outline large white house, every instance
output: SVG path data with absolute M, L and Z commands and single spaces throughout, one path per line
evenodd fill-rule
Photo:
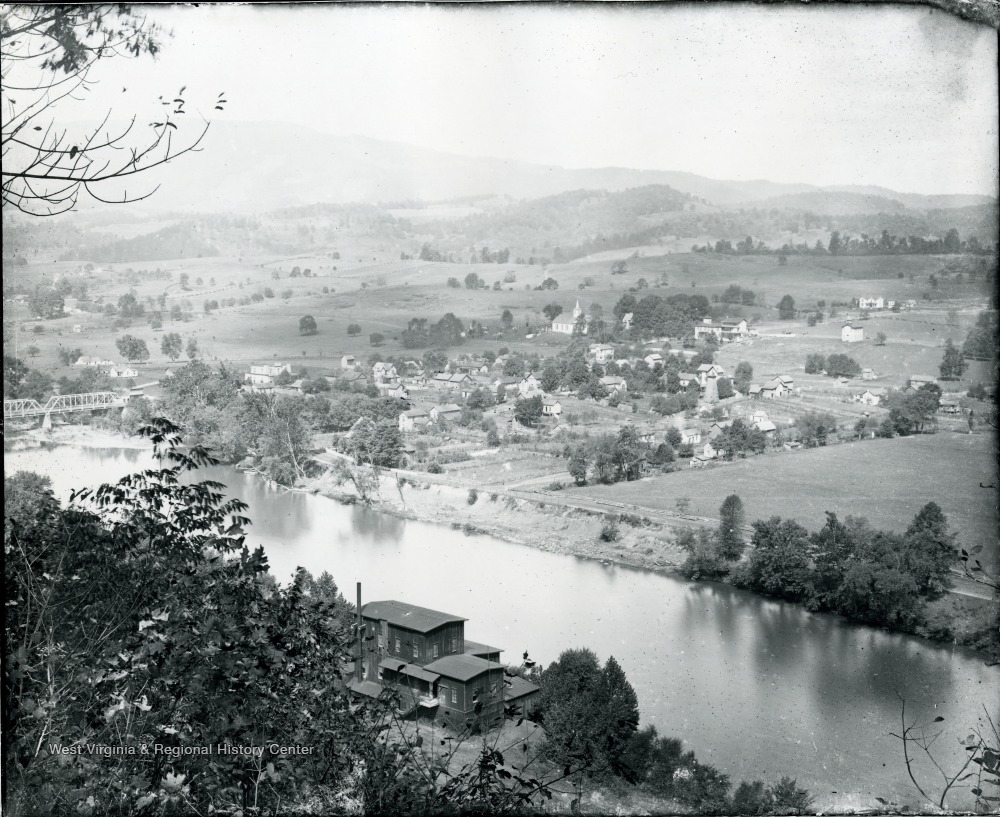
M 551 331 L 556 333 L 573 334 L 578 319 L 582 316 L 586 322 L 587 317 L 580 305 L 578 298 L 572 313 L 572 321 L 570 322 L 555 320 L 551 325 Z M 583 334 L 587 334 L 587 327 L 583 326 Z

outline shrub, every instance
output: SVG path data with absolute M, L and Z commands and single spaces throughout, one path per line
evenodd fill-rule
M 607 517 L 604 522 L 599 535 L 600 541 L 613 542 L 619 540 L 620 532 L 618 522 L 614 517 Z
M 443 473 L 443 468 L 440 463 L 436 462 L 431 462 L 427 467 L 428 473 L 434 474 L 438 474 Z
M 473 505 L 477 502 L 479 495 L 477 489 L 473 488 L 469 488 L 468 494 L 467 501 L 469 505 Z
M 557 491 L 561 490 L 565 488 L 565 484 L 560 481 L 554 481 L 548 485 L 546 490 L 551 491 Z

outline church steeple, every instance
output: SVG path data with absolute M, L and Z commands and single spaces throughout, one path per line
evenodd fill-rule
M 584 313 L 579 303 L 579 299 L 577 299 L 573 312 L 573 317 L 575 321 L 579 317 Z

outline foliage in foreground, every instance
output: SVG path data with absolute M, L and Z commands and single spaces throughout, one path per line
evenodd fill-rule
M 218 482 L 191 482 L 191 471 L 217 463 L 204 448 L 180 449 L 180 428 L 158 419 L 140 433 L 151 438 L 162 467 L 127 476 L 117 484 L 74 493 L 68 508 L 61 508 L 44 478 L 20 472 L 5 482 L 4 770 L 8 809 L 19 814 L 278 812 L 300 803 L 319 811 L 383 811 L 391 794 L 393 810 L 436 814 L 454 805 L 471 811 L 516 812 L 544 792 L 544 784 L 523 777 L 510 782 L 485 743 L 477 762 L 445 778 L 412 765 L 413 746 L 384 738 L 391 701 L 360 702 L 342 684 L 341 669 L 351 656 L 351 611 L 328 574 L 315 579 L 300 569 L 286 588 L 274 583 L 261 548 L 251 553 L 244 544 L 245 505 L 225 498 Z M 308 754 L 274 755 L 269 745 L 304 748 Z M 222 747 L 259 746 L 258 753 L 225 754 Z M 388 788 L 385 775 L 391 766 L 394 784 Z M 212 747 L 211 754 L 193 754 L 199 747 Z

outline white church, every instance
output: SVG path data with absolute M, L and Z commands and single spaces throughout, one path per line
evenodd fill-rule
M 555 320 L 551 325 L 551 331 L 555 333 L 573 334 L 577 320 L 582 316 L 586 322 L 588 319 L 580 305 L 578 298 L 572 313 L 572 321 L 568 322 Z M 583 326 L 583 334 L 587 334 L 587 326 Z

